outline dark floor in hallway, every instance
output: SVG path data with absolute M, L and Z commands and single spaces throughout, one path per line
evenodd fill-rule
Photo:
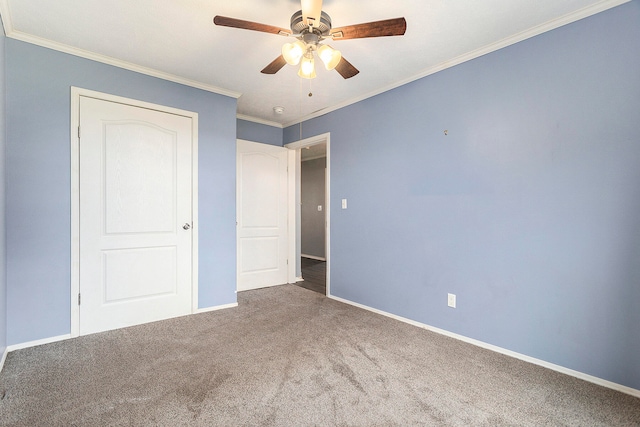
M 301 259 L 301 265 L 303 281 L 296 284 L 297 285 L 309 290 L 317 292 L 326 295 L 326 262 L 303 257 Z

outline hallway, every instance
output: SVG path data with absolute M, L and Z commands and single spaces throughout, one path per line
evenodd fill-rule
M 326 262 L 303 257 L 301 259 L 301 268 L 304 281 L 297 283 L 297 285 L 306 289 L 326 295 Z

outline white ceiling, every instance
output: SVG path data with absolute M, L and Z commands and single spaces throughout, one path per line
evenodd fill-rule
M 324 0 L 323 7 L 336 27 L 404 16 L 408 22 L 405 36 L 336 41 L 331 42 L 361 73 L 346 81 L 336 72 L 316 66 L 318 78 L 308 81 L 297 77 L 297 67 L 287 65 L 275 75 L 261 75 L 260 70 L 280 55 L 281 46 L 291 38 L 264 33 L 216 26 L 211 22 L 216 14 L 288 28 L 291 15 L 300 8 L 300 0 L 242 0 L 0 0 L 0 9 L 7 36 L 232 96 L 238 96 L 238 117 L 276 125 L 286 125 L 333 110 L 448 67 L 623 3 L 630 0 L 390 0 Z M 284 114 L 276 115 L 273 106 L 284 106 Z

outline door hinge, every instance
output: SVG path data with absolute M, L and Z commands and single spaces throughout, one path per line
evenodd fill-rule
M 82 304 L 81 303 L 81 295 L 79 292 L 78 297 L 78 305 Z
M 78 139 L 80 139 L 80 126 L 78 126 Z

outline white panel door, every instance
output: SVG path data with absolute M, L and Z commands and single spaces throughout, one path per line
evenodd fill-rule
M 191 313 L 192 285 L 192 189 L 191 178 L 192 156 L 192 118 L 81 96 L 80 101 L 80 309 L 80 334 L 87 334 L 159 320 Z
M 242 291 L 287 283 L 287 148 L 238 140 L 237 145 L 237 234 L 238 290 Z

